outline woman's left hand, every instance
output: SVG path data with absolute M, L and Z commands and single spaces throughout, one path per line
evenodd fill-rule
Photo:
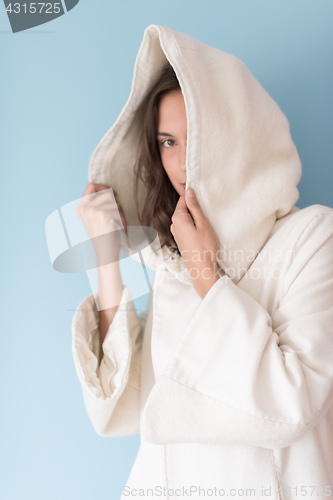
M 218 268 L 216 258 L 216 254 L 220 247 L 219 241 L 215 232 L 207 218 L 202 211 L 192 188 L 186 189 L 186 194 L 180 197 L 173 215 L 170 230 L 177 244 L 190 275 L 195 290 L 200 296 L 203 299 L 215 282 L 221 277 L 218 272 Z M 194 196 L 188 196 L 192 192 Z

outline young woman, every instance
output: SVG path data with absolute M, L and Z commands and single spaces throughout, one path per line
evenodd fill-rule
M 299 210 L 296 206 L 301 167 L 285 116 L 239 59 L 166 27 L 152 25 L 147 28 L 137 58 L 130 97 L 119 118 L 95 150 L 90 163 L 90 182 L 77 210 L 95 246 L 98 263 L 98 310 L 93 295 L 83 299 L 73 318 L 73 355 L 88 414 L 97 433 L 103 436 L 120 436 L 141 432 L 141 445 L 122 497 L 188 497 L 217 496 L 291 498 L 332 495 L 333 469 L 333 336 L 333 209 L 318 205 Z M 138 317 L 132 303 L 132 293 L 122 282 L 117 259 L 123 239 L 115 229 L 118 209 L 126 232 L 132 226 L 148 226 L 156 230 L 162 248 L 159 254 L 147 247 L 143 252 L 145 264 L 156 270 L 147 311 Z M 115 200 L 107 189 L 114 188 Z

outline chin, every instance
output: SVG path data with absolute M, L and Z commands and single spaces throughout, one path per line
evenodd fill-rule
M 183 190 L 182 187 L 176 186 L 178 187 L 173 186 L 175 190 L 179 195 L 180 196 L 185 194 L 184 188 Z

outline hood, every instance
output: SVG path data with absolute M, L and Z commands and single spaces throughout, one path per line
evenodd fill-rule
M 179 81 L 184 98 L 187 118 L 186 187 L 193 188 L 203 211 L 214 229 L 220 241 L 220 250 L 217 256 L 218 263 L 235 283 L 242 278 L 268 239 L 276 220 L 288 214 L 299 197 L 297 186 L 301 176 L 301 163 L 295 146 L 291 138 L 288 121 L 278 106 L 246 67 L 242 61 L 230 54 L 202 43 L 185 34 L 160 25 L 151 25 L 146 28 L 136 60 L 130 95 L 117 120 L 98 145 L 92 155 L 89 167 L 89 181 L 108 185 L 116 190 L 129 226 L 140 226 L 133 198 L 134 166 L 136 160 L 143 116 L 143 103 L 168 61 L 173 68 Z M 140 210 L 147 195 L 144 185 L 140 185 L 139 198 Z

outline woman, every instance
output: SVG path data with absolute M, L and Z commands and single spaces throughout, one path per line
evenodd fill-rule
M 138 317 L 133 307 L 131 291 L 122 283 L 116 258 L 122 240 L 115 231 L 112 235 L 112 256 L 99 258 L 99 273 L 99 312 L 92 295 L 82 301 L 73 319 L 73 355 L 88 414 L 97 433 L 103 436 L 121 436 L 141 432 L 141 445 L 122 496 L 181 496 L 186 497 L 219 496 L 287 498 L 331 496 L 333 452 L 332 428 L 333 348 L 333 209 L 318 204 L 301 210 L 294 206 L 302 167 L 285 116 L 239 59 L 165 27 L 152 25 L 147 28 L 136 61 L 131 94 L 116 123 L 104 137 L 91 158 L 87 195 L 113 187 L 125 229 L 145 224 L 157 230 L 162 249 L 158 254 L 149 247 L 143 251 L 145 264 L 156 270 L 147 312 Z M 78 212 L 93 239 L 95 227 L 114 229 L 114 217 L 108 222 L 104 204 L 83 196 Z M 130 191 L 135 180 L 137 204 Z M 108 206 L 114 211 L 115 201 Z

